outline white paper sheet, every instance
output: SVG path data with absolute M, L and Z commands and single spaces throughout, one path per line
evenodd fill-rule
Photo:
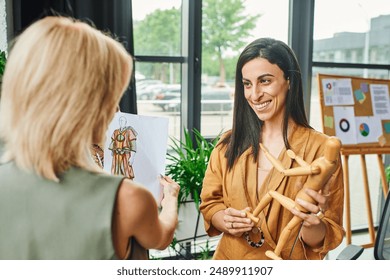
M 377 143 L 379 140 L 379 138 L 382 134 L 382 127 L 380 118 L 376 117 L 356 117 L 355 120 L 357 135 L 357 142 L 360 143 Z
M 336 135 L 342 142 L 342 144 L 357 144 L 357 140 L 354 109 L 352 106 L 336 106 L 333 108 L 334 112 L 335 127 Z
M 322 79 L 322 83 L 325 107 L 326 106 L 349 105 L 353 105 L 354 103 L 353 92 L 351 79 Z
M 109 148 L 112 143 L 112 137 L 115 130 L 121 128 L 120 119 L 122 123 L 122 127 L 132 127 L 136 133 L 135 147 L 130 160 L 133 171 L 135 176 L 133 180 L 143 185 L 151 191 L 157 202 L 159 202 L 160 194 L 159 174 L 165 174 L 165 163 L 168 140 L 168 118 L 137 115 L 118 112 L 111 123 L 106 134 L 106 140 L 104 148 L 104 169 L 113 174 L 111 169 L 113 162 L 113 153 Z
M 370 84 L 370 93 L 371 91 L 372 100 L 374 115 L 380 118 L 381 119 L 390 119 L 390 105 L 389 92 L 388 85 L 382 84 Z

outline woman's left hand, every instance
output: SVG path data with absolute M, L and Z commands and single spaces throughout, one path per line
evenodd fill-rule
M 328 207 L 328 200 L 329 196 L 322 193 L 322 191 L 317 192 L 317 191 L 309 189 L 305 189 L 306 194 L 313 198 L 317 203 L 311 203 L 307 201 L 300 199 L 296 199 L 296 203 L 306 209 L 310 213 L 304 213 L 294 208 L 290 211 L 295 215 L 301 218 L 304 222 L 304 226 L 319 225 L 324 217 L 326 211 Z
M 301 237 L 305 243 L 311 247 L 316 248 L 321 247 L 326 234 L 326 226 L 323 220 L 325 213 L 328 209 L 329 205 L 329 187 L 333 180 L 329 180 L 322 190 L 317 191 L 310 189 L 305 189 L 305 193 L 312 198 L 314 202 L 312 203 L 298 198 L 295 202 L 307 210 L 307 212 L 302 212 L 295 208 L 290 210 L 294 215 L 300 217 L 303 222 L 303 226 L 301 232 Z

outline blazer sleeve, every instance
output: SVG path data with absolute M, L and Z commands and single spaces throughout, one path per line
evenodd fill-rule
M 211 220 L 214 214 L 219 211 L 227 208 L 224 201 L 223 180 L 223 172 L 226 168 L 224 164 L 226 164 L 224 157 L 224 153 L 221 147 L 223 145 L 217 145 L 212 152 L 210 158 L 207 169 L 206 170 L 201 193 L 201 199 L 200 210 L 204 218 L 204 222 L 205 230 L 209 236 L 216 236 L 222 233 L 212 225 Z

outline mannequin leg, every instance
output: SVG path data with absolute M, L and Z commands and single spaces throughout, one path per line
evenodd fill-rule
M 269 257 L 273 259 L 281 259 L 280 255 L 282 250 L 287 242 L 292 230 L 298 225 L 299 225 L 302 220 L 302 219 L 296 216 L 295 215 L 292 219 L 286 226 L 283 230 L 281 235 L 280 236 L 274 252 L 270 251 L 267 251 L 266 254 Z
M 269 195 L 273 198 L 277 200 L 283 207 L 289 210 L 295 207 L 296 207 L 295 201 L 275 191 L 269 191 Z
M 256 224 L 259 222 L 259 218 L 258 217 L 260 213 L 271 201 L 273 199 L 269 193 L 267 193 L 261 200 L 253 212 L 254 213 L 247 212 L 247 217 L 248 217 Z

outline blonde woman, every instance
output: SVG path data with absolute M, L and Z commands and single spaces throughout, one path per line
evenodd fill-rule
M 0 168 L 0 259 L 122 259 L 127 257 L 129 241 L 132 237 L 144 248 L 165 249 L 172 240 L 177 221 L 177 197 L 179 186 L 168 177 L 160 179 L 165 191 L 160 214 L 152 194 L 143 187 L 123 177 L 106 174 L 93 162 L 89 150 L 92 143 L 103 143 L 106 130 L 114 115 L 121 97 L 128 84 L 132 69 L 132 59 L 120 43 L 86 24 L 69 18 L 59 17 L 47 17 L 34 23 L 20 35 L 10 53 L 4 76 L 0 112 L 0 136 L 5 146 Z

